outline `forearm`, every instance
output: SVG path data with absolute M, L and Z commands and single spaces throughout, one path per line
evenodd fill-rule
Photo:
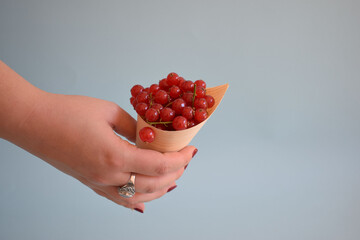
M 16 135 L 21 134 L 21 126 L 36 108 L 41 101 L 41 97 L 46 93 L 32 85 L 14 71 L 0 60 L 0 137 L 13 142 Z

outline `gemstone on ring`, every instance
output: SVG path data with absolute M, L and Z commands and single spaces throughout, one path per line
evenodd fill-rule
M 128 183 L 121 187 L 118 187 L 118 192 L 120 196 L 126 198 L 130 198 L 134 196 L 135 194 L 135 175 L 133 172 L 131 175 Z

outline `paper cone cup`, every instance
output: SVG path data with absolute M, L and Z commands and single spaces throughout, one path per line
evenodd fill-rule
M 229 86 L 228 84 L 224 84 L 216 87 L 208 88 L 206 90 L 207 95 L 211 95 L 215 100 L 215 105 L 207 110 L 209 115 L 207 119 L 199 124 L 195 126 L 188 129 L 177 131 L 167 131 L 156 128 L 147 123 L 138 115 L 137 120 L 137 127 L 136 144 L 139 148 L 150 149 L 155 150 L 161 152 L 168 152 L 179 151 L 190 143 L 193 138 L 209 119 L 219 105 Z M 149 127 L 153 129 L 155 133 L 155 140 L 150 143 L 146 143 L 141 140 L 139 136 L 139 131 L 144 127 Z

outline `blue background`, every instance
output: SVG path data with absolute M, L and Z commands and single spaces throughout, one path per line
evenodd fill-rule
M 47 91 L 58 93 L 87 95 L 116 102 L 135 117 L 129 102 L 131 86 L 138 83 L 148 86 L 174 71 L 189 79 L 204 79 L 211 86 L 229 83 L 230 87 L 220 107 L 191 143 L 200 150 L 178 183 L 178 188 L 160 199 L 149 203 L 144 214 L 133 212 L 100 197 L 74 179 L 58 171 L 46 163 L 4 140 L 0 140 L 0 239 L 167 239 L 244 239 L 251 240 L 360 239 L 360 2 L 356 0 L 268 1 L 151 1 L 19 0 L 0 0 L 0 58 L 33 84 Z

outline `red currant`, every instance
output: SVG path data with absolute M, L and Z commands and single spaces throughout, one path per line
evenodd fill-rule
M 194 111 L 192 107 L 188 106 L 186 106 L 182 111 L 182 116 L 184 117 L 188 120 L 189 120 L 193 119 L 194 113 Z
M 205 88 L 204 88 L 200 86 L 201 87 L 196 86 L 196 88 L 195 93 L 196 93 L 195 97 L 198 98 L 204 98 L 206 94 L 206 92 Z
M 149 94 L 147 92 L 143 91 L 141 92 L 137 95 L 136 99 L 138 103 L 149 103 Z
M 189 81 L 186 81 L 182 84 L 181 89 L 183 92 L 187 92 L 188 91 L 193 92 L 194 90 L 194 83 L 192 81 L 188 80 Z
M 159 120 L 159 115 L 160 115 L 158 110 L 154 108 L 150 108 L 146 111 L 145 116 L 146 120 L 150 122 L 155 122 Z
M 155 133 L 152 128 L 148 127 L 146 127 L 142 128 L 139 132 L 139 136 L 140 138 L 143 142 L 147 142 L 150 143 L 154 141 L 155 137 Z
M 136 98 L 132 96 L 130 99 L 130 102 L 132 106 Z
M 168 122 L 173 120 L 175 116 L 175 111 L 172 109 L 167 107 L 163 109 L 162 109 L 160 113 L 160 117 L 162 122 Z
M 172 86 L 171 88 L 170 86 L 169 93 L 170 97 L 174 99 L 178 98 L 179 96 L 180 98 L 181 93 L 182 93 L 180 88 L 177 86 Z
M 134 109 L 136 108 L 136 106 L 138 103 L 136 99 L 137 98 L 135 98 L 132 104 Z
M 186 118 L 182 116 L 179 116 L 175 117 L 172 123 L 173 128 L 176 130 L 183 130 L 187 128 L 188 122 Z
M 214 107 L 215 103 L 215 99 L 211 96 L 206 94 L 206 82 L 200 79 L 195 81 L 186 80 L 174 72 L 170 72 L 167 77 L 160 80 L 158 84 L 152 84 L 150 87 L 146 88 L 140 85 L 134 85 L 131 89 L 131 95 L 130 102 L 138 114 L 145 120 L 151 124 L 156 128 L 167 131 L 180 130 L 192 127 L 202 122 L 207 119 L 209 115 L 206 109 Z M 142 133 L 142 136 L 147 137 L 153 142 L 154 134 L 148 133 Z M 153 129 L 149 128 L 147 132 L 154 131 Z M 144 128 L 140 130 L 145 132 Z
M 204 108 L 202 109 L 207 109 L 208 107 L 207 102 L 205 98 L 196 98 L 194 102 L 194 108 L 197 109 Z
M 192 119 L 193 120 L 188 120 L 188 128 L 190 128 L 196 125 L 195 121 Z
M 177 85 L 178 81 L 178 76 L 179 78 L 178 74 L 177 74 L 173 72 L 169 74 L 168 73 L 167 80 L 167 84 L 170 86 Z
M 192 106 L 193 97 L 193 93 L 191 92 L 187 92 L 185 93 L 184 93 L 182 97 L 184 100 L 186 104 L 186 105 L 191 106 Z
M 185 101 L 181 98 L 176 99 L 175 101 L 173 101 L 172 105 L 172 109 L 175 111 L 176 115 L 181 115 L 181 114 L 183 110 L 186 105 Z
M 143 91 L 144 87 L 140 85 L 134 85 L 131 89 L 131 95 L 134 97 L 136 97 L 139 93 Z
M 155 127 L 162 130 L 167 130 L 167 127 L 163 124 L 157 124 L 153 126 Z
M 205 109 L 199 108 L 201 109 L 196 109 L 195 113 L 194 118 L 197 123 L 201 123 L 202 122 L 206 119 L 207 119 L 208 115 Z
M 210 95 L 206 95 L 205 98 L 207 102 L 208 106 L 208 108 L 212 108 L 213 107 L 215 103 L 215 99 L 211 96 Z
M 150 87 L 150 91 L 149 92 L 154 96 L 159 89 L 160 91 L 160 88 L 158 84 L 152 84 Z
M 177 86 L 181 88 L 182 85 L 185 81 L 186 80 L 182 77 L 178 77 L 178 81 Z
M 167 79 L 165 78 L 159 81 L 159 85 L 160 89 L 167 91 L 170 87 L 167 82 Z
M 152 106 L 152 108 L 156 109 L 159 113 L 161 113 L 159 112 L 163 109 L 163 105 L 156 103 L 155 102 Z
M 148 108 L 148 104 L 144 103 L 138 103 L 135 108 L 136 112 L 141 116 L 145 116 L 145 114 L 149 107 Z
M 169 96 L 166 91 L 162 90 L 159 90 L 155 95 L 154 100 L 155 102 L 163 105 L 167 104 L 169 100 Z
M 202 80 L 196 80 L 195 83 L 197 87 L 204 87 L 202 88 L 206 89 L 206 83 Z

